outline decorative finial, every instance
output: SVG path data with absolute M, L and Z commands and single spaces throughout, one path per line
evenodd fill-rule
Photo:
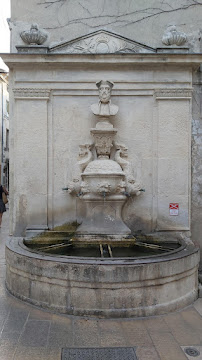
M 30 30 L 28 31 L 24 31 L 20 33 L 20 35 L 22 39 L 26 44 L 31 45 L 40 45 L 44 43 L 47 39 L 48 35 L 45 31 L 41 30 L 39 30 L 39 28 L 37 24 L 32 24 Z
M 177 31 L 175 24 L 170 26 L 169 25 L 165 32 L 162 39 L 162 43 L 168 46 L 175 45 L 179 46 L 184 45 L 184 44 L 187 40 L 187 37 L 185 33 Z

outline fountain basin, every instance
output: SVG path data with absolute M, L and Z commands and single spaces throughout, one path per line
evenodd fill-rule
M 30 250 L 23 242 L 23 238 L 9 238 L 7 242 L 6 251 L 7 272 L 6 277 L 6 287 L 15 296 L 32 304 L 61 313 L 76 315 L 112 317 L 125 317 L 157 315 L 180 309 L 192 303 L 198 296 L 198 274 L 199 250 L 191 243 L 187 244 L 182 241 L 179 249 L 156 256 L 136 258 L 89 258 L 70 256 L 56 256 Z

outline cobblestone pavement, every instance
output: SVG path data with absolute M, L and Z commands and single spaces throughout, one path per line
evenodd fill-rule
M 139 360 L 181 360 L 194 359 L 202 360 L 202 299 L 198 299 L 193 305 L 181 311 L 162 316 L 146 318 L 109 320 L 109 319 L 87 318 L 59 315 L 43 311 L 14 298 L 5 290 L 5 241 L 8 235 L 8 211 L 3 217 L 2 227 L 0 231 L 0 360 L 61 360 L 61 349 L 65 347 L 136 347 L 136 353 Z M 198 357 L 188 356 L 185 355 L 184 349 L 191 346 L 197 348 L 201 353 Z

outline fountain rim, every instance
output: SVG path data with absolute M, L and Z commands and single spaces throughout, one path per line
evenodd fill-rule
M 199 251 L 199 248 L 192 243 L 186 243 L 183 239 L 179 239 L 181 246 L 177 249 L 168 252 L 164 254 L 154 255 L 144 257 L 134 258 L 136 257 L 130 258 L 125 257 L 123 258 L 107 258 L 85 257 L 80 257 L 61 255 L 57 255 L 57 256 L 30 249 L 24 244 L 24 237 L 12 238 L 10 237 L 6 242 L 6 247 L 10 250 L 18 254 L 28 257 L 40 260 L 53 261 L 56 263 L 78 264 L 101 265 L 136 265 L 138 266 L 142 264 L 160 263 L 169 261 L 176 260 L 186 257 Z

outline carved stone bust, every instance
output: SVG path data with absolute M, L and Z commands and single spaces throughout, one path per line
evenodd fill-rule
M 102 81 L 97 82 L 96 85 L 99 91 L 99 98 L 100 100 L 98 104 L 92 104 L 91 107 L 93 114 L 100 116 L 107 116 L 116 115 L 119 109 L 117 105 L 112 104 L 110 99 L 111 97 L 111 92 L 114 85 L 112 82 L 108 81 L 100 80 Z

